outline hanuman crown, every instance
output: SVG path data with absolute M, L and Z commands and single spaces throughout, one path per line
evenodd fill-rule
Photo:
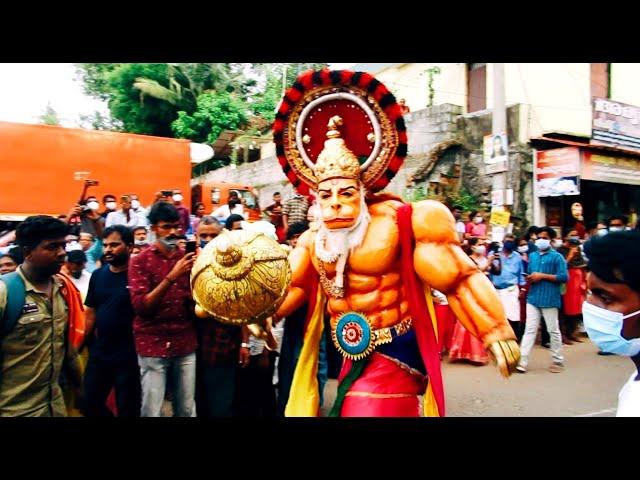
M 324 148 L 318 157 L 315 165 L 314 172 L 318 183 L 333 178 L 340 178 L 359 179 L 361 171 L 358 159 L 351 150 L 348 149 L 338 129 L 343 123 L 342 118 L 337 115 L 330 118 L 328 124 L 327 139 L 324 144 Z

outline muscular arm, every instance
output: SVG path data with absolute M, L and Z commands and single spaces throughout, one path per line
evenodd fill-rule
M 277 311 L 274 317 L 274 322 L 279 322 L 282 318 L 290 315 L 303 305 L 308 300 L 310 285 L 310 279 L 317 275 L 311 261 L 310 249 L 312 234 L 308 229 L 299 239 L 296 248 L 292 250 L 289 256 L 289 260 L 292 270 L 292 282 L 284 301 Z
M 416 248 L 414 254 L 414 263 L 416 271 L 422 280 L 430 286 L 446 294 L 450 305 L 459 320 L 466 329 L 481 340 L 486 347 L 497 341 L 515 339 L 513 331 L 509 325 L 501 303 L 492 284 L 460 247 L 456 231 L 454 218 L 445 206 L 438 202 L 426 200 L 413 205 L 412 223 L 416 241 Z

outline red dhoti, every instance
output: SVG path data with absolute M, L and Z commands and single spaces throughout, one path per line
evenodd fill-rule
M 368 360 L 362 373 L 347 392 L 340 413 L 340 417 L 421 417 L 420 396 L 424 394 L 427 386 L 427 378 L 419 372 L 386 355 L 374 352 Z M 338 381 L 342 381 L 351 368 L 352 364 L 351 360 L 345 360 Z

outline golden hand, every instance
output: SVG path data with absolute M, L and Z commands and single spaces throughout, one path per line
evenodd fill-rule
M 509 377 L 514 370 L 520 358 L 520 350 L 518 344 L 515 340 L 500 340 L 490 344 L 488 351 L 492 359 L 497 366 L 501 374 L 505 377 Z

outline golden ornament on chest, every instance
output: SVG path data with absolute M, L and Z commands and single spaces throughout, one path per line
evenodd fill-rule
M 195 312 L 199 318 L 213 318 L 223 323 L 238 325 L 246 325 L 254 336 L 265 339 L 272 349 L 274 341 L 268 325 L 269 319 L 284 300 L 291 281 L 291 270 L 287 257 L 287 252 L 275 241 L 261 233 L 251 232 L 243 230 L 225 231 L 201 250 L 191 272 L 191 285 L 194 299 L 196 303 Z

